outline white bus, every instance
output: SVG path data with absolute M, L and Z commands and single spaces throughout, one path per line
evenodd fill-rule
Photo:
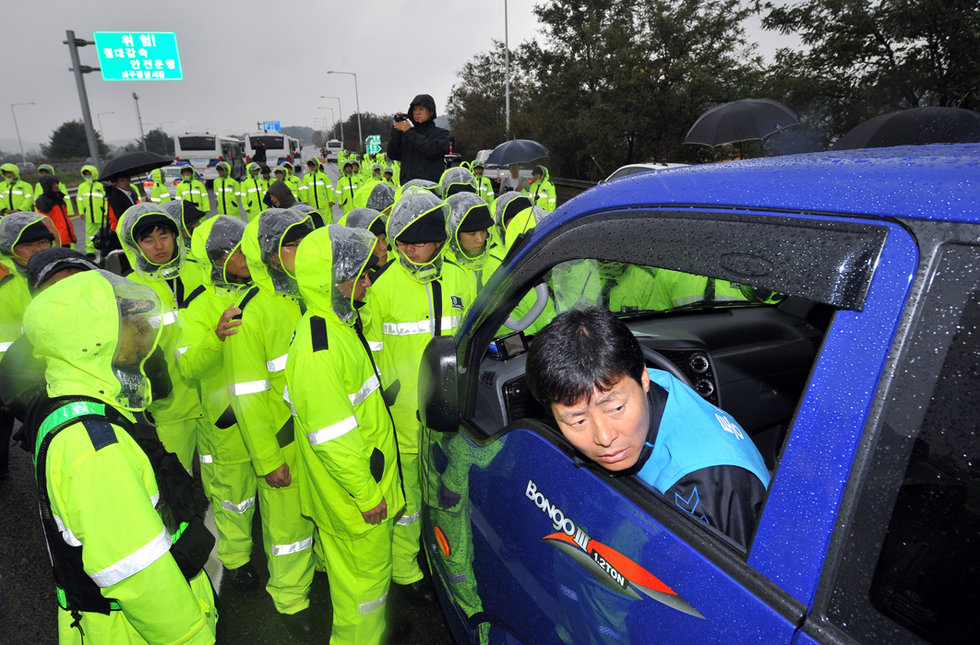
M 186 132 L 175 137 L 175 164 L 179 166 L 190 165 L 194 168 L 196 174 L 206 180 L 212 180 L 218 177 L 215 165 L 220 161 L 227 161 L 231 166 L 231 176 L 236 179 L 244 178 L 244 144 L 241 140 L 231 136 L 219 135 L 208 132 Z
M 343 147 L 342 141 L 332 139 L 327 141 L 324 147 L 323 152 L 325 161 L 329 162 L 332 161 L 336 163 L 338 160 L 338 154 Z
M 264 144 L 266 152 L 266 164 L 272 169 L 284 162 L 289 161 L 295 166 L 300 160 L 300 150 L 301 146 L 299 140 L 276 131 L 257 131 L 246 135 L 245 144 L 245 149 L 248 160 L 251 161 L 254 156 L 256 144 L 260 141 Z

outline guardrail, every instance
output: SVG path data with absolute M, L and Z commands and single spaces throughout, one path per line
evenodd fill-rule
M 598 182 L 583 180 L 560 178 L 551 178 L 552 183 L 555 185 L 558 206 L 590 188 L 596 186 Z

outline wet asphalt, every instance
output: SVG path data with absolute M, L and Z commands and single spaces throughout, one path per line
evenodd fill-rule
M 11 449 L 9 478 L 0 482 L 0 573 L 5 591 L 0 609 L 0 644 L 45 644 L 57 642 L 57 618 L 53 579 L 38 515 L 37 493 L 30 455 L 14 445 Z M 253 563 L 260 576 L 260 586 L 248 592 L 239 592 L 229 587 L 219 588 L 219 614 L 217 643 L 237 644 L 248 643 L 288 644 L 328 642 L 331 620 L 330 585 L 325 573 L 315 574 L 310 596 L 315 632 L 309 639 L 300 639 L 287 632 L 264 588 L 268 575 L 262 546 L 258 512 L 253 529 Z M 389 623 L 399 620 L 408 620 L 412 627 L 411 635 L 404 643 L 420 645 L 439 645 L 453 642 L 438 603 L 424 607 L 413 606 L 393 592 L 389 598 Z

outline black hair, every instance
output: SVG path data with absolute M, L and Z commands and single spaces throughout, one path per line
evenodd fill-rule
M 526 365 L 526 375 L 531 394 L 546 407 L 553 403 L 570 406 L 584 397 L 590 397 L 593 390 L 608 391 L 626 375 L 640 383 L 645 365 L 640 345 L 628 328 L 609 311 L 598 306 L 585 309 L 568 311 L 558 315 L 535 336 L 529 350 Z
M 162 224 L 154 224 L 142 227 L 138 231 L 134 230 L 133 235 L 133 239 L 139 242 L 152 234 L 156 231 L 159 230 L 165 233 L 171 233 L 177 235 L 176 227 L 167 226 Z

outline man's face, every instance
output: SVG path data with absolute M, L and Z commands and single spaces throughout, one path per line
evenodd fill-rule
M 279 255 L 282 268 L 291 276 L 294 276 L 296 252 L 301 240 L 294 240 L 281 246 Z
M 412 108 L 412 118 L 415 123 L 422 123 L 431 119 L 432 117 L 432 111 L 428 108 L 422 105 L 414 105 Z
M 220 166 L 217 168 L 217 172 L 220 178 L 224 178 L 227 176 L 227 172 L 224 166 Z
M 509 168 L 511 175 L 512 178 L 517 178 L 519 175 L 519 169 L 517 164 L 510 164 Z
M 45 176 L 50 174 L 50 172 L 46 169 L 39 169 L 38 171 L 40 176 Z
M 5 179 L 9 181 L 13 181 L 15 176 L 14 177 L 14 173 L 11 171 L 3 171 L 3 175 Z
M 387 260 L 388 250 L 388 246 L 386 240 L 386 234 L 376 235 L 377 240 L 373 250 L 373 255 L 379 258 L 379 262 L 384 262 Z
M 44 249 L 51 248 L 52 244 L 51 240 L 47 239 L 42 239 L 31 242 L 21 243 L 13 246 L 13 261 L 20 266 L 26 266 L 30 258 L 39 251 Z
M 473 168 L 473 173 L 477 176 L 482 176 L 484 172 L 484 168 L 481 166 L 477 166 Z
M 152 231 L 138 240 L 137 243 L 144 256 L 152 263 L 158 265 L 163 265 L 168 263 L 174 256 L 175 242 L 175 236 L 174 232 L 161 227 L 155 227 Z
M 119 340 L 114 361 L 115 366 L 134 366 L 139 364 L 149 353 L 153 345 L 156 332 L 144 316 L 136 315 L 134 316 L 124 316 L 121 322 Z
M 359 276 L 337 284 L 337 288 L 340 293 L 347 298 L 351 298 L 356 301 L 363 301 L 368 287 L 371 285 L 371 281 L 366 271 L 360 274 Z
M 123 190 L 129 189 L 131 182 L 130 177 L 126 176 L 121 176 L 116 179 L 114 183 L 119 188 Z
M 247 261 L 240 247 L 226 257 L 225 264 L 225 272 L 227 277 L 234 281 L 245 283 L 251 278 L 247 265 Z
M 640 383 L 628 376 L 621 377 L 610 390 L 604 392 L 594 389 L 590 396 L 584 396 L 569 407 L 552 402 L 551 409 L 558 426 L 564 436 L 573 446 L 590 459 L 610 471 L 622 471 L 635 465 L 641 453 L 649 430 L 650 418 L 650 405 L 646 394 L 649 389 L 649 376 L 644 370 Z
M 532 180 L 535 182 L 540 182 L 543 176 L 541 173 L 535 172 L 533 173 L 532 174 Z
M 91 172 L 87 171 L 86 171 L 82 173 L 84 179 L 88 180 L 91 179 Z
M 485 247 L 488 235 L 488 230 L 480 230 L 482 231 L 464 232 L 459 232 L 458 238 L 460 246 L 466 254 L 472 257 L 477 256 L 482 253 Z
M 181 174 L 182 180 L 186 182 L 190 182 L 193 176 L 193 171 L 182 171 Z
M 415 264 L 425 264 L 431 261 L 442 244 L 442 242 L 428 242 L 413 244 L 406 244 L 396 240 L 396 244 L 399 250 Z

